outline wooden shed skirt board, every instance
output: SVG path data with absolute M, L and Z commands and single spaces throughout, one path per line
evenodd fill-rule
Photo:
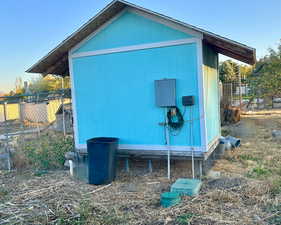
M 166 150 L 134 150 L 122 149 L 118 149 L 117 152 L 118 157 L 125 158 L 133 158 L 154 159 L 165 159 L 167 156 L 168 151 Z M 212 153 L 214 152 L 217 147 L 219 143 L 219 138 L 216 138 L 213 142 L 209 144 L 207 152 L 195 151 L 193 152 L 196 159 L 197 160 L 207 160 Z M 171 159 L 178 159 L 180 160 L 185 159 L 189 160 L 192 156 L 192 152 L 190 151 L 178 151 L 172 150 L 170 151 Z M 77 149 L 77 152 L 82 155 L 87 155 L 87 149 Z

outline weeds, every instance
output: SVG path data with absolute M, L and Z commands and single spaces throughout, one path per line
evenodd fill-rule
M 253 167 L 253 171 L 252 169 L 253 173 L 255 173 L 258 177 L 261 176 L 266 175 L 270 173 L 270 170 L 267 169 L 262 167 L 255 167 L 254 169 Z
M 239 159 L 243 160 L 244 161 L 248 160 L 255 161 L 259 161 L 259 158 L 246 154 L 242 155 L 239 155 Z
M 221 131 L 222 135 L 221 133 L 222 136 L 226 136 L 230 135 L 230 131 L 225 129 L 222 129 Z
M 281 204 L 277 205 L 271 205 L 267 207 L 266 211 L 272 214 L 272 216 L 268 217 L 267 221 L 269 224 L 280 225 L 281 223 Z
M 40 177 L 48 173 L 48 171 L 44 170 L 39 170 L 35 171 L 33 175 L 36 176 Z
M 117 214 L 119 213 L 115 210 L 117 209 L 112 208 L 112 209 L 107 210 L 102 213 L 96 214 L 95 212 L 94 215 L 92 218 L 92 224 L 101 225 L 107 224 L 110 225 L 123 225 L 128 224 L 127 219 L 127 217 L 123 214 Z
M 9 192 L 5 187 L 1 186 L 0 187 L 0 202 L 3 201 L 8 197 L 9 193 Z
M 9 194 L 7 193 L 9 193 L 7 189 L 3 187 L 0 187 L 0 198 L 5 196 Z
M 280 177 L 281 175 L 281 167 L 279 167 L 277 171 L 277 173 Z
M 259 166 L 254 168 L 246 174 L 248 177 L 253 178 L 260 178 L 265 176 L 266 175 L 272 174 L 270 173 L 272 172 L 268 169 L 261 166 Z
M 213 201 L 217 201 L 221 203 L 230 203 L 228 202 L 234 203 L 238 202 L 239 198 L 238 200 L 237 198 L 233 193 L 229 191 L 219 190 L 215 190 L 215 191 L 210 193 L 210 196 Z
M 236 162 L 237 162 L 237 160 L 234 156 L 227 152 L 227 154 L 226 152 L 223 156 L 224 159 L 228 161 L 233 163 Z
M 271 193 L 274 195 L 280 194 L 281 192 L 281 178 L 278 179 L 273 181 L 271 189 Z
M 185 213 L 187 214 L 183 214 L 177 217 L 176 220 L 176 224 L 181 225 L 188 225 L 190 224 L 192 219 L 195 215 L 192 213 Z
M 68 218 L 65 216 L 63 216 L 57 219 L 57 223 L 55 224 L 60 225 L 82 225 L 86 224 L 84 220 L 80 217 L 72 217 Z
M 63 135 L 53 134 L 44 134 L 38 139 L 30 141 L 25 144 L 22 149 L 22 153 L 27 161 L 29 165 L 30 165 L 35 169 L 53 169 L 62 168 L 65 159 L 64 155 L 67 151 L 71 151 L 73 148 L 73 142 L 72 138 L 68 137 L 63 137 Z
M 123 225 L 128 224 L 128 217 L 123 214 L 119 214 L 117 210 L 113 208 L 103 208 L 102 206 L 96 205 L 89 201 L 82 201 L 80 204 L 78 211 L 80 216 L 79 217 L 71 218 L 67 218 L 62 215 L 61 216 L 58 220 L 57 224 L 62 225 L 73 225 L 71 224 L 78 225 L 86 224 L 105 225 Z

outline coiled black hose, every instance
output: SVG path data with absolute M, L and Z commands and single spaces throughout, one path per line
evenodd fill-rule
M 171 128 L 175 130 L 177 130 L 181 129 L 184 124 L 184 120 L 183 116 L 180 111 L 178 107 L 175 106 L 175 107 L 169 109 L 167 113 L 168 125 Z

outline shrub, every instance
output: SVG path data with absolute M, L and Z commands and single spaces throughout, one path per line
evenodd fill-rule
M 8 198 L 9 193 L 8 188 L 7 190 L 4 186 L 0 186 L 0 203 Z
M 263 177 L 267 175 L 271 174 L 271 171 L 268 169 L 261 166 L 259 166 L 254 168 L 249 172 L 248 172 L 247 176 L 251 178 L 258 178 Z
M 73 139 L 70 137 L 64 137 L 63 135 L 56 133 L 47 133 L 41 135 L 40 138 L 36 139 L 26 142 L 22 148 L 21 154 L 23 154 L 25 158 L 29 165 L 36 169 L 53 169 L 62 168 L 65 160 L 64 154 L 69 151 L 73 151 Z
M 272 182 L 271 193 L 274 195 L 276 195 L 281 193 L 281 178 L 277 179 L 276 179 Z
M 242 154 L 244 155 L 240 155 L 239 158 L 239 159 L 244 160 L 259 161 L 259 158 L 246 154 Z
M 268 205 L 266 209 L 267 212 L 272 214 L 271 215 L 271 216 L 266 219 L 266 222 L 267 220 L 268 224 L 272 224 L 279 225 L 281 224 L 281 204 L 276 204 L 278 205 Z
M 192 219 L 194 216 L 194 214 L 192 213 L 185 213 L 187 214 L 183 214 L 177 217 L 176 219 L 176 223 L 180 225 L 188 225 L 190 224 Z
M 0 186 L 0 197 L 6 196 L 9 192 L 8 191 L 5 187 Z

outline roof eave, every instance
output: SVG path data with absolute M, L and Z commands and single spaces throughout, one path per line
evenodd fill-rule
M 256 63 L 256 51 L 255 49 L 230 40 L 226 42 L 225 38 L 213 36 L 214 35 L 204 34 L 203 43 L 211 45 L 214 50 L 219 53 L 235 59 L 248 64 L 252 65 Z
M 31 73 L 40 73 L 44 75 L 49 73 L 54 74 L 53 71 L 49 71 L 40 69 L 42 63 L 50 57 L 54 57 L 54 56 L 57 52 L 60 53 L 62 48 L 67 48 L 67 51 L 62 51 L 63 52 L 64 52 L 63 56 L 67 58 L 68 52 L 68 50 L 74 46 L 79 42 L 81 41 L 90 34 L 93 32 L 91 31 L 87 34 L 83 35 L 82 34 L 80 38 L 77 38 L 77 35 L 84 31 L 84 33 L 86 28 L 90 29 L 87 27 L 93 23 L 93 22 L 101 17 L 106 13 L 108 13 L 115 10 L 119 12 L 120 11 L 124 9 L 127 5 L 122 1 L 118 0 L 115 0 L 110 3 L 96 15 L 84 24 L 76 31 L 73 33 L 60 43 L 46 55 L 39 60 L 28 69 L 24 72 Z M 100 26 L 107 21 L 107 17 L 105 21 L 100 21 L 100 24 L 96 26 L 98 27 Z M 72 44 L 71 43 L 72 41 L 76 42 Z M 112 18 L 113 15 L 108 16 Z M 61 74 L 56 74 L 58 75 L 63 75 Z

